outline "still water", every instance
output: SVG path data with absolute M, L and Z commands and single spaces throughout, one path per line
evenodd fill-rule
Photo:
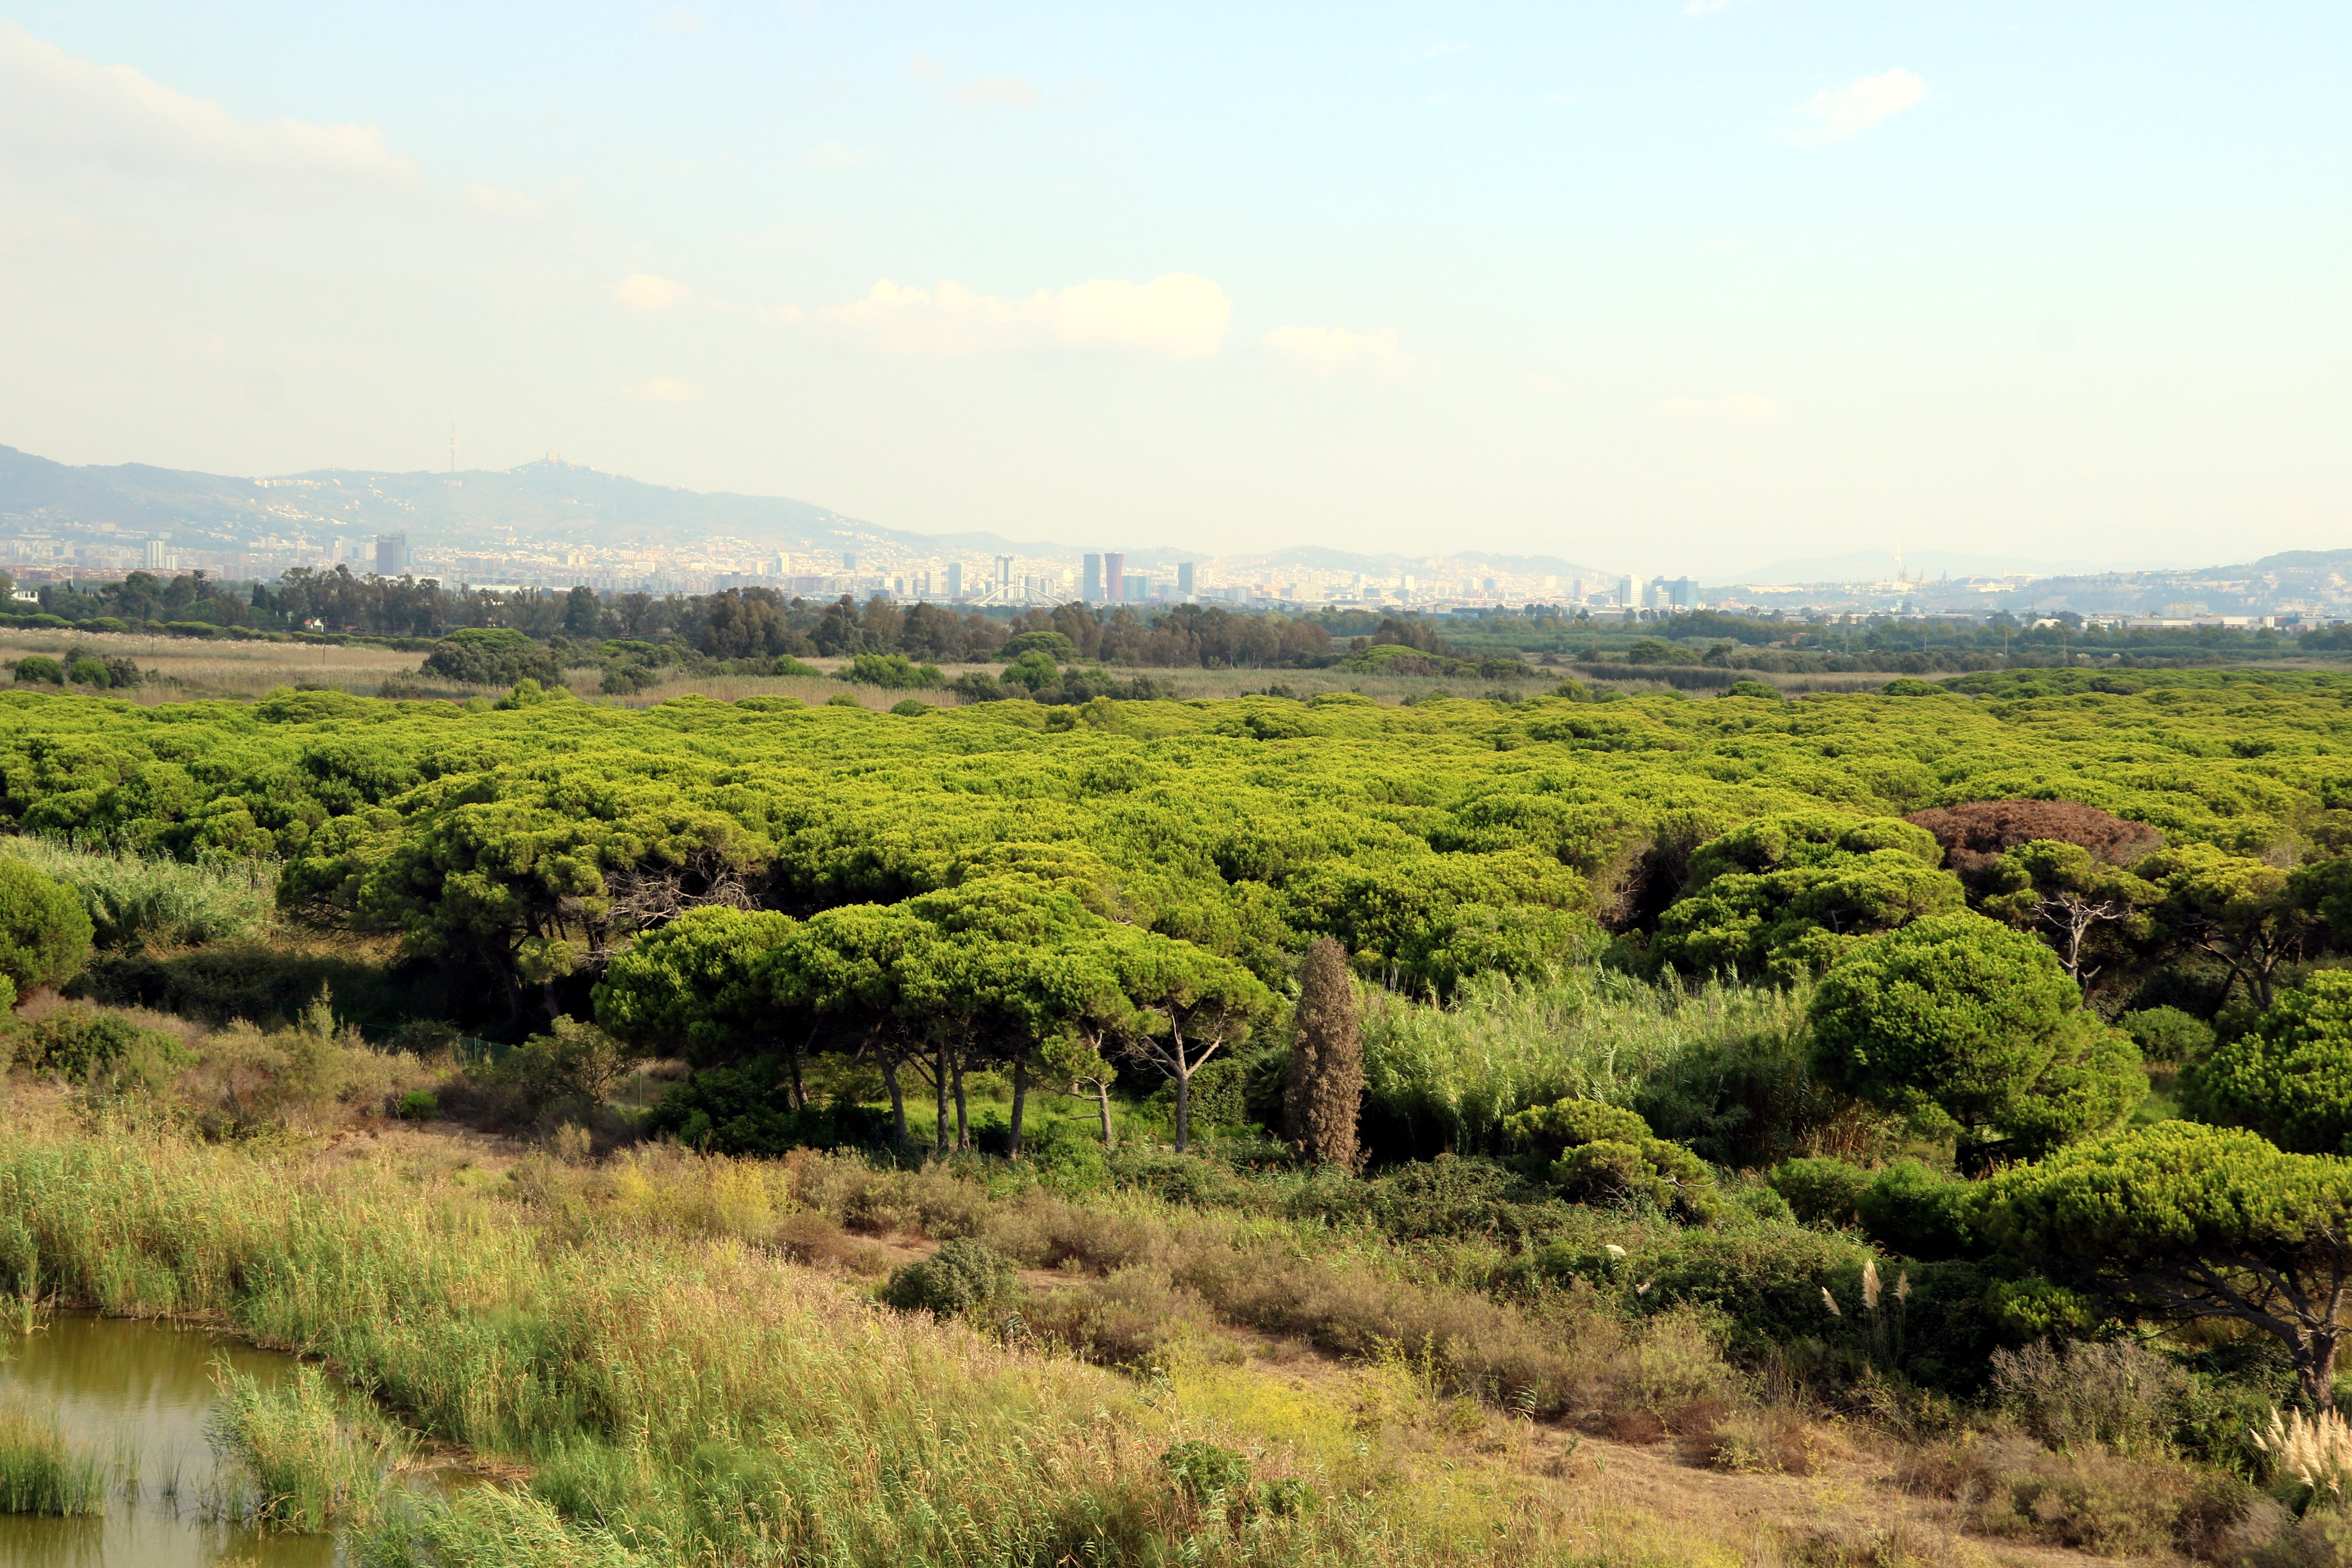
M 330 1538 L 262 1534 L 215 1518 L 206 1501 L 217 1492 L 215 1471 L 204 1425 L 215 1396 L 208 1368 L 215 1354 L 267 1384 L 290 1373 L 294 1362 L 201 1330 L 143 1321 L 59 1314 L 33 1335 L 0 1337 L 0 1392 L 16 1395 L 35 1410 L 54 1409 L 69 1438 L 113 1459 L 135 1455 L 136 1487 L 126 1486 L 121 1469 L 103 1516 L 68 1519 L 0 1514 L 0 1563 L 8 1568 L 328 1568 L 340 1558 Z

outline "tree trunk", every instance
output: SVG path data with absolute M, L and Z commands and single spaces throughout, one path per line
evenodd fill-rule
M 881 1070 L 890 1100 L 897 1147 L 903 1150 L 911 1147 L 911 1134 L 901 1085 L 898 1074 L 895 1058 L 887 1054 L 881 1058 Z
M 963 1079 L 963 1052 L 959 1048 L 950 1057 L 956 1132 L 956 1149 L 967 1152 L 971 1147 L 966 1097 Z
M 1024 1054 L 1015 1058 L 1013 1074 L 1013 1087 L 1009 1127 L 1009 1152 L 1013 1159 L 1021 1157 L 1023 1151 L 1023 1133 L 1027 1082 L 1027 1059 Z
M 1190 1065 L 1185 1061 L 1180 1043 L 1176 1055 L 1175 1131 L 1174 1145 L 1176 1152 L 1182 1153 L 1188 1151 L 1190 1100 Z
M 790 1047 L 788 1058 L 792 1103 L 795 1110 L 804 1112 L 810 1108 L 803 1079 L 803 1044 L 794 1044 Z
M 943 1158 L 949 1151 L 949 1102 L 948 1048 L 943 1040 L 937 1047 L 933 1073 L 936 1117 L 935 1152 Z
M 2335 1368 L 2339 1348 L 2339 1331 L 2332 1329 L 2323 1334 L 2313 1334 L 2305 1355 L 2296 1358 L 2304 1363 L 2296 1369 L 2305 1394 L 2316 1412 L 2333 1409 Z
M 1114 1145 L 1115 1138 L 1110 1107 L 1108 1100 L 1107 1080 L 1098 1079 L 1094 1081 L 1100 1121 L 1103 1143 L 1107 1149 Z

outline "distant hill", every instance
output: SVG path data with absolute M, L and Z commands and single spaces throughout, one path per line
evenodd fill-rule
M 1117 540 L 1082 545 L 1049 541 L 1016 541 L 985 531 L 930 535 L 878 526 L 803 500 L 658 486 L 550 458 L 507 469 L 447 473 L 324 469 L 256 479 L 131 465 L 73 467 L 0 446 L 0 524 L 80 529 L 109 522 L 120 531 L 246 547 L 268 539 L 405 532 L 414 550 L 445 546 L 480 552 L 505 541 L 605 548 L 685 546 L 724 538 L 761 548 L 801 551 L 855 550 L 876 540 L 924 548 L 1076 562 L 1086 551 L 1120 548 Z M 1604 574 L 1559 558 L 1459 554 L 1442 560 L 1301 547 L 1226 559 L 1227 565 L 1267 572 L 1359 573 L 1385 581 L 1406 570 L 1454 577 L 1485 574 L 1553 575 L 1598 582 Z M 1210 552 L 1163 544 L 1126 548 L 1128 570 L 1147 573 L 1178 562 L 1211 560 Z

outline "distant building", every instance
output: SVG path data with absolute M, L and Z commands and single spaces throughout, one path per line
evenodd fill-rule
M 1101 559 L 1103 578 L 1102 588 L 1105 601 L 1115 603 L 1124 601 L 1124 552 L 1105 552 Z
M 1081 599 L 1087 604 L 1100 603 L 1103 599 L 1103 556 L 1097 552 L 1089 552 L 1083 556 Z
M 408 574 L 412 565 L 406 536 L 404 532 L 377 535 L 374 547 L 374 570 L 377 574 L 385 577 L 397 577 Z
M 853 572 L 857 569 L 858 560 L 856 552 L 853 551 L 844 551 L 842 557 L 842 564 L 844 572 Z
M 1616 603 L 1622 607 L 1637 607 L 1635 577 L 1630 574 L 1620 579 L 1616 595 Z
M 1176 595 L 1179 599 L 1189 600 L 1194 596 L 1196 589 L 1195 564 L 1190 562 L 1179 563 L 1176 568 Z
M 961 563 L 950 563 L 946 569 L 946 595 L 950 601 L 961 600 L 964 596 L 963 568 Z
M 168 551 L 168 541 L 162 539 L 151 539 L 145 542 L 144 552 L 144 565 L 150 569 L 165 569 L 173 564 Z

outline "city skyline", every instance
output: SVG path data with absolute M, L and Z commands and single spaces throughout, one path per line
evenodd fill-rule
M 505 468 L 553 447 L 599 468 L 702 489 L 810 496 L 891 529 L 1186 539 L 1225 552 L 1268 536 L 1408 553 L 1465 531 L 1514 552 L 1589 556 L 1632 534 L 1651 561 L 1799 558 L 1963 532 L 1989 552 L 2190 560 L 2226 536 L 2252 554 L 2352 538 L 2352 479 L 2328 455 L 2346 417 L 2352 216 L 2324 198 L 2352 114 L 2326 75 L 2352 26 L 2334 7 L 2271 7 L 2259 27 L 2200 7 L 1926 9 L 1673 2 L 1579 15 L 1528 6 L 1097 13 L 1052 5 L 984 17 L 890 5 L 839 12 L 713 4 L 660 8 L 250 7 L 205 17 L 154 5 L 17 6 L 0 26 L 0 289 L 37 307 L 0 313 L 0 439 L 78 462 L 142 460 L 222 471 L 383 468 Z

